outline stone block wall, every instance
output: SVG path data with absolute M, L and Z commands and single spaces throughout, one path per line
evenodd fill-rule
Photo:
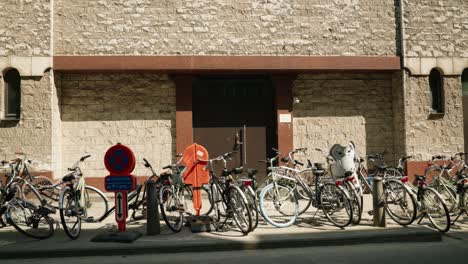
M 462 92 L 460 75 L 464 69 L 468 67 L 468 0 L 405 0 L 405 44 L 406 50 L 404 59 L 406 69 L 403 94 L 404 99 L 405 131 L 404 136 L 406 144 L 406 153 L 414 155 L 418 160 L 426 160 L 437 154 L 453 154 L 464 149 Z M 430 90 L 428 76 L 432 68 L 438 68 L 444 73 L 445 115 L 441 116 L 429 115 L 430 101 Z
M 0 57 L 5 56 L 45 56 L 50 55 L 51 29 L 51 0 L 1 0 L 0 5 Z
M 405 0 L 405 18 L 407 19 L 405 28 L 407 47 L 406 56 L 411 57 L 463 57 L 468 58 L 468 2 L 465 0 Z
M 434 116 L 429 114 L 430 106 L 430 95 L 429 80 L 428 76 L 412 76 L 406 75 L 406 81 L 404 106 L 406 117 L 406 130 L 405 128 L 407 153 L 413 155 L 419 160 L 426 160 L 437 154 L 453 155 L 455 153 L 464 150 L 463 117 L 462 90 L 459 76 L 444 76 L 445 115 L 441 116 Z
M 324 155 L 314 150 L 316 148 L 321 148 L 328 151 L 333 144 L 338 143 L 344 144 L 351 140 L 356 144 L 358 154 L 362 156 L 368 154 L 382 151 L 386 149 L 394 153 L 394 127 L 393 120 L 392 87 L 393 75 L 372 73 L 362 74 L 308 74 L 300 75 L 294 84 L 293 95 L 301 101 L 293 106 L 294 126 L 294 147 L 307 147 L 309 156 L 315 161 L 325 162 Z M 391 155 L 385 158 L 394 159 Z
M 123 73 L 115 73 L 97 74 L 87 73 L 69 74 L 62 74 L 59 81 L 60 91 L 61 134 L 62 160 L 64 170 L 85 154 L 92 154 L 91 158 L 85 161 L 84 171 L 85 175 L 92 177 L 108 175 L 103 162 L 104 154 L 110 146 L 119 142 L 128 146 L 135 152 L 137 162 L 133 175 L 150 175 L 149 171 L 140 164 L 143 157 L 147 158 L 152 164 L 155 169 L 171 164 L 175 150 L 175 86 L 168 76 L 163 74 Z
M 395 160 L 401 157 L 407 155 L 406 148 L 406 138 L 405 129 L 406 125 L 405 106 L 405 90 L 403 87 L 403 79 L 406 73 L 405 71 L 401 71 L 393 74 L 392 83 L 392 106 L 393 112 L 394 144 L 394 150 Z
M 15 152 L 23 152 L 30 155 L 27 157 L 33 159 L 40 161 L 44 169 L 50 168 L 51 160 L 51 103 L 50 76 L 47 72 L 43 77 L 22 77 L 21 82 L 21 118 L 19 121 L 11 120 L 0 120 L 0 159 L 11 159 L 16 157 Z M 0 90 L 3 91 L 4 87 L 3 77 L 0 82 Z
M 59 55 L 105 55 L 110 54 L 143 55 L 167 54 L 206 55 L 216 54 L 231 55 L 393 55 L 397 54 L 396 41 L 395 2 L 387 0 L 336 0 L 332 1 L 312 0 L 160 0 L 102 0 L 96 1 L 74 0 L 54 0 L 54 54 Z
M 435 67 L 442 69 L 446 75 L 461 75 L 463 70 L 468 67 L 468 1 L 464 0 L 442 0 L 438 1 L 430 0 L 405 0 L 404 13 L 405 21 L 405 67 L 409 69 L 413 75 L 429 75 L 430 70 Z

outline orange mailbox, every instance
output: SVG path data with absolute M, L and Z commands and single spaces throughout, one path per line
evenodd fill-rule
M 186 148 L 183 153 L 183 162 L 187 168 L 184 172 L 184 184 L 191 184 L 193 189 L 193 206 L 197 213 L 197 216 L 199 216 L 202 205 L 201 194 L 200 189 L 203 184 L 208 184 L 210 179 L 209 176 L 209 172 L 206 168 L 208 157 L 208 153 L 206 149 L 202 146 L 195 143 Z

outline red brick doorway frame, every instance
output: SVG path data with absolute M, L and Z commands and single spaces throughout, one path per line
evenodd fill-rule
M 176 149 L 177 153 L 182 153 L 186 147 L 193 143 L 193 123 L 192 100 L 192 92 L 193 86 L 194 76 L 190 75 L 172 75 L 171 78 L 175 82 L 176 88 Z
M 293 100 L 292 95 L 292 91 L 294 80 L 296 79 L 296 75 L 290 74 L 292 75 L 272 75 L 271 78 L 273 85 L 275 89 L 275 104 L 277 115 L 277 132 L 278 148 L 282 155 L 287 155 L 289 151 L 293 150 L 293 121 L 292 104 Z M 285 116 L 289 115 L 289 122 L 281 122 L 281 115 Z

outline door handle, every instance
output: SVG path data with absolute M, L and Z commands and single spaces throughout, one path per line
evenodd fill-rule
M 241 141 L 240 142 L 240 137 L 239 132 L 236 132 L 235 135 L 235 140 L 233 150 L 235 151 L 239 150 L 240 146 L 244 143 Z

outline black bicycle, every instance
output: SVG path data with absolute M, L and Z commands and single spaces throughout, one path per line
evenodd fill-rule
M 252 229 L 252 215 L 248 201 L 245 194 L 235 182 L 231 174 L 231 172 L 226 169 L 227 161 L 235 152 L 228 152 L 213 159 L 205 160 L 198 159 L 198 161 L 207 162 L 210 176 L 210 186 L 213 202 L 214 220 L 216 223 L 217 230 L 223 230 L 229 219 L 233 218 L 237 226 L 243 234 L 248 234 Z M 219 178 L 215 173 L 213 167 L 213 163 L 217 161 L 222 161 L 224 166 L 223 172 Z M 220 221 L 222 216 L 225 218 L 224 221 Z
M 107 199 L 99 190 L 85 184 L 80 170 L 78 164 L 90 156 L 89 155 L 82 157 L 70 170 L 73 172 L 65 176 L 61 181 L 67 186 L 61 190 L 59 205 L 62 225 L 66 234 L 73 239 L 77 239 L 81 231 L 81 222 L 101 222 L 115 212 L 115 205 L 109 209 Z M 143 184 L 137 185 L 135 189 L 128 194 L 128 207 L 132 212 L 131 217 L 135 220 L 140 220 L 146 217 L 146 210 L 147 206 L 146 195 L 146 184 L 148 180 L 156 179 L 159 187 L 163 179 L 158 177 L 146 159 L 144 159 L 145 167 L 151 168 L 152 174 Z M 90 190 L 95 191 L 94 195 L 90 194 Z
M 17 230 L 23 234 L 36 239 L 44 239 L 53 235 L 54 229 L 54 220 L 48 215 L 56 213 L 53 207 L 48 206 L 46 201 L 31 183 L 23 177 L 16 175 L 13 169 L 13 173 L 7 176 L 7 181 L 6 185 L 0 188 L 0 220 L 4 213 L 7 221 Z M 35 194 L 37 203 L 33 203 L 23 198 L 19 195 L 20 190 L 19 183 L 26 185 Z M 8 163 L 5 161 L 1 161 L 2 164 Z M 15 165 L 11 164 L 9 165 L 12 167 Z

